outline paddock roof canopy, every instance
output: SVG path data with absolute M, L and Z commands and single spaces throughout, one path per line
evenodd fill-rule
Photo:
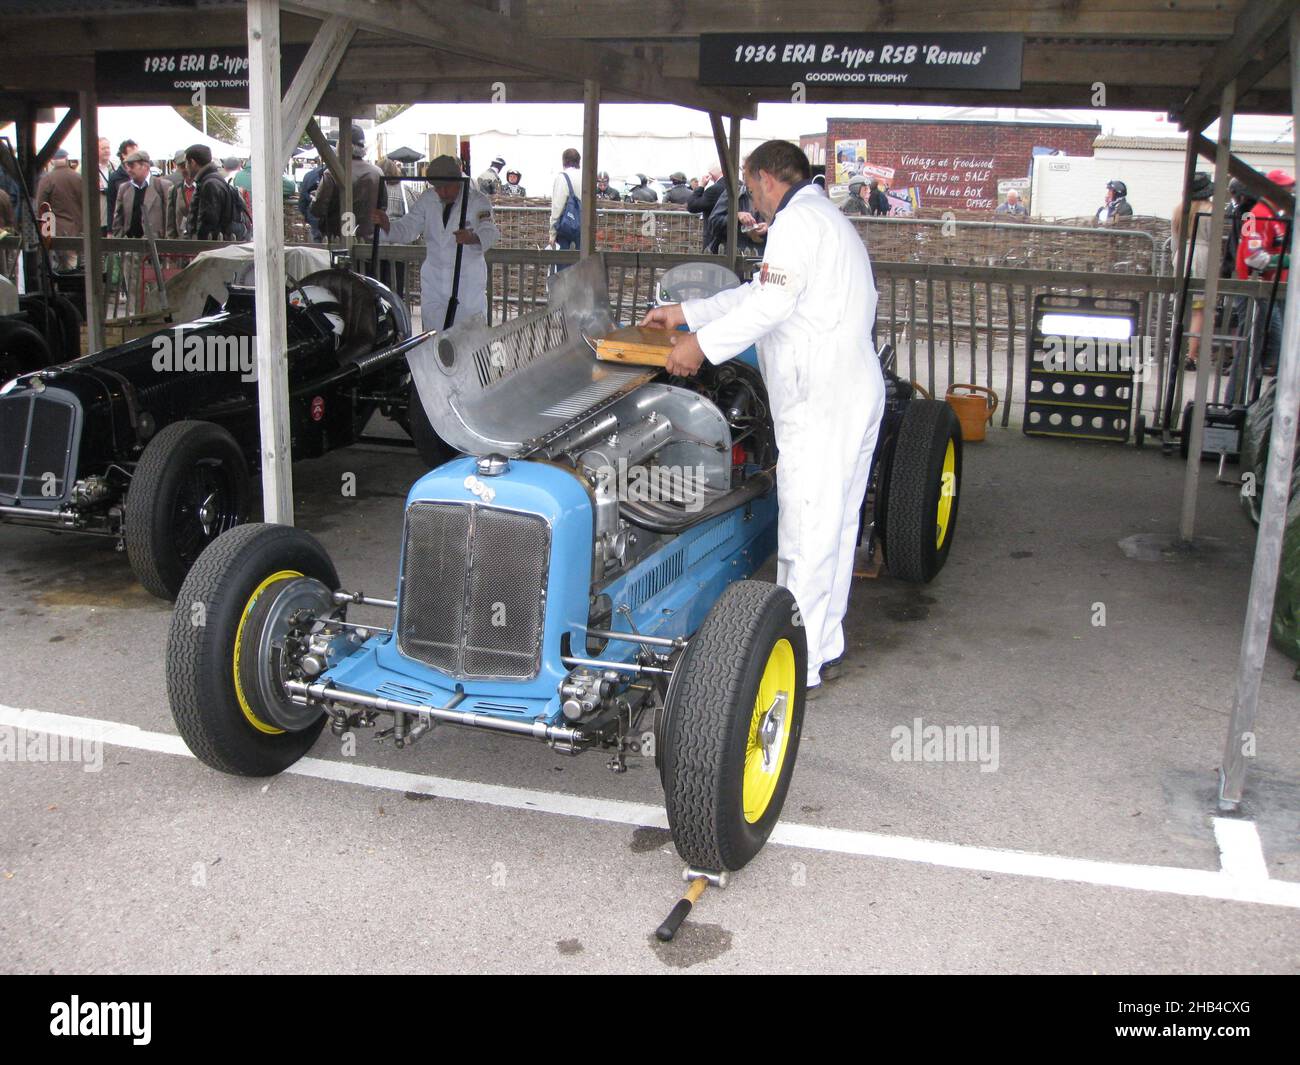
M 1175 113 L 1185 126 L 1211 121 L 1225 77 L 1242 69 L 1259 73 L 1238 96 L 1237 112 L 1289 113 L 1285 22 L 1294 4 L 1285 0 L 1007 0 L 995 5 L 971 5 L 965 0 L 920 0 L 901 6 L 889 0 L 824 0 L 795 6 L 784 0 L 636 0 L 448 0 L 436 4 L 407 0 L 284 0 L 281 31 L 285 47 L 308 45 L 325 16 L 343 16 L 359 26 L 322 102 L 321 113 L 364 114 L 364 105 L 393 102 L 486 102 L 496 91 L 512 102 L 582 100 L 584 78 L 599 82 L 605 102 L 660 101 L 751 118 L 759 101 L 790 101 L 792 85 L 701 85 L 700 34 L 780 33 L 797 40 L 817 32 L 1023 34 L 1022 82 L 1019 90 L 808 84 L 807 101 L 1071 107 L 1154 110 Z M 0 71 L 0 102 L 59 103 L 70 93 L 95 86 L 94 53 L 146 48 L 236 45 L 246 40 L 245 4 L 219 0 L 10 0 L 0 17 L 5 62 Z M 128 104 L 146 98 L 131 87 L 100 83 L 99 104 Z

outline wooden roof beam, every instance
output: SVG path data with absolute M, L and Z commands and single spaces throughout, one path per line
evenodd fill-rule
M 1281 60 L 1288 50 L 1288 20 L 1294 8 L 1294 0 L 1249 0 L 1235 21 L 1233 35 L 1219 47 L 1195 89 L 1171 116 L 1177 119 L 1182 129 L 1201 131 L 1217 117 L 1220 97 L 1228 83 L 1235 80 L 1239 94 L 1251 88 Z
M 382 4 L 372 0 L 284 0 L 284 9 L 323 18 L 332 15 L 353 19 L 361 26 L 389 37 L 454 51 L 475 58 L 502 71 L 519 70 L 556 78 L 561 75 L 578 82 L 594 80 L 610 91 L 647 101 L 675 103 L 687 107 L 752 118 L 756 110 L 747 92 L 699 86 L 693 79 L 666 77 L 646 63 L 601 46 L 584 46 L 572 41 L 543 38 L 521 26 L 520 22 L 472 5 L 448 0 L 387 0 Z

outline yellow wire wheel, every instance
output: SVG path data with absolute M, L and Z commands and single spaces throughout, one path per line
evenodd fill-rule
M 733 583 L 721 595 L 675 667 L 657 734 L 669 824 L 678 853 L 692 866 L 718 871 L 742 868 L 762 848 L 780 816 L 792 777 L 802 729 L 807 666 L 806 638 L 801 618 L 790 591 L 769 583 L 749 580 Z
M 891 446 L 885 449 L 886 465 L 878 471 L 877 524 L 889 573 L 899 579 L 916 583 L 929 583 L 942 570 L 954 540 L 960 502 L 963 446 L 960 422 L 948 403 L 913 397 L 907 404 Z
M 258 600 L 268 587 L 279 581 L 304 576 L 301 572 L 294 570 L 280 570 L 264 579 L 256 588 L 248 599 L 241 614 L 235 636 L 234 651 L 232 658 L 232 673 L 237 701 L 242 713 L 249 724 L 259 731 L 271 735 L 282 734 L 284 730 L 262 721 L 254 712 L 242 685 L 240 675 L 245 632 L 249 618 Z
M 267 611 L 283 613 L 301 598 L 316 609 L 329 604 L 340 582 L 325 549 L 306 531 L 281 525 L 244 524 L 221 535 L 200 554 L 177 595 L 165 658 L 168 699 L 177 730 L 198 760 L 222 772 L 244 776 L 271 776 L 289 767 L 311 748 L 325 724 L 325 714 L 298 707 L 303 716 L 300 724 L 283 718 L 284 706 L 270 707 L 258 673 L 267 676 L 267 639 L 278 627 Z
M 942 547 L 947 537 L 949 531 L 956 494 L 956 450 L 954 441 L 950 438 L 947 442 L 943 462 L 938 506 L 936 520 L 936 547 Z
M 780 639 L 772 649 L 759 684 L 758 695 L 755 699 L 746 746 L 742 796 L 745 819 L 752 824 L 760 819 L 770 804 L 783 768 L 793 716 L 793 703 L 797 686 L 796 681 L 794 651 L 788 639 Z

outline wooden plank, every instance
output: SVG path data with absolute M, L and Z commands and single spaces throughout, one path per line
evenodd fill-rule
M 98 147 L 97 102 L 94 91 L 81 91 L 79 95 L 79 111 L 82 116 L 81 129 L 83 240 L 82 258 L 85 292 L 87 341 L 89 350 L 98 352 L 104 347 L 104 275 L 101 267 L 100 200 L 98 185 Z
M 281 165 L 290 158 L 356 31 L 356 24 L 340 16 L 330 16 L 322 24 L 284 97 L 281 158 Z
M 901 6 L 893 0 L 801 0 L 795 17 L 787 0 L 714 0 L 706 4 L 685 4 L 678 0 L 580 0 L 529 0 L 527 18 L 530 32 L 551 37 L 621 38 L 688 37 L 710 32 L 789 32 L 795 24 L 800 32 L 834 32 L 848 30 L 903 32 L 954 31 L 1004 31 L 1078 36 L 1153 36 L 1191 39 L 1231 35 L 1236 4 L 1225 4 L 1216 0 L 1180 0 L 1175 6 L 1164 0 L 1072 0 L 1068 3 L 1046 3 L 1041 0 L 1010 0 L 994 5 L 972 4 L 967 0 L 920 0 Z
M 391 37 L 440 48 L 483 61 L 500 74 L 514 70 L 554 77 L 561 70 L 576 80 L 592 79 L 614 90 L 647 100 L 752 117 L 757 113 L 746 91 L 700 87 L 694 79 L 666 77 L 652 64 L 597 45 L 575 46 L 574 41 L 549 39 L 534 32 L 527 18 L 524 26 L 472 4 L 445 0 L 435 6 L 418 0 L 390 0 L 384 3 L 359 4 L 354 0 L 288 0 L 285 9 L 319 16 L 336 15 L 356 19 L 361 26 Z M 622 32 L 609 36 L 627 38 Z
M 664 366 L 672 350 L 673 331 L 650 327 L 630 326 L 615 330 L 601 337 L 589 338 L 598 359 L 639 365 Z
M 262 120 L 251 124 L 254 241 L 256 330 L 260 439 L 264 521 L 290 525 L 294 524 L 290 436 L 284 253 L 283 248 L 283 205 L 279 156 L 282 145 L 279 16 L 279 0 L 249 0 L 247 7 L 250 110 Z

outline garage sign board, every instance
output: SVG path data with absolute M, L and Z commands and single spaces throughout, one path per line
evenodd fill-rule
M 196 45 L 188 47 L 96 52 L 96 88 L 102 95 L 139 94 L 176 102 L 188 102 L 192 93 L 202 84 L 210 98 L 243 101 L 247 98 L 249 75 L 249 59 L 247 45 L 219 46 Z M 281 47 L 281 72 L 282 90 L 287 87 L 306 54 L 308 46 L 304 44 L 286 44 Z
M 742 86 L 787 86 L 791 85 L 929 89 L 961 88 L 970 89 L 1017 90 L 1021 88 L 1023 45 L 1021 33 L 807 33 L 703 34 L 700 39 L 700 83 L 706 85 Z

